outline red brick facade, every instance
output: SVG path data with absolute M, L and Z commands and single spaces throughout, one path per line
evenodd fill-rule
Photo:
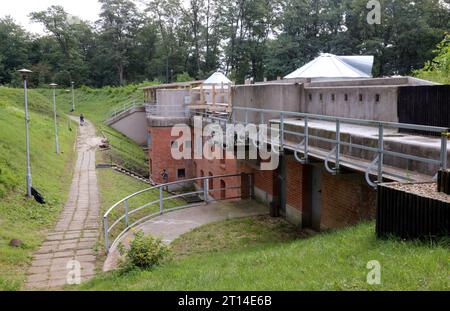
M 171 136 L 171 127 L 150 127 L 149 132 L 151 141 L 148 152 L 149 156 L 149 165 L 150 175 L 153 180 L 158 183 L 163 183 L 164 181 L 161 175 L 164 169 L 168 172 L 168 182 L 186 179 L 193 178 L 193 164 L 191 160 L 174 160 L 171 153 L 171 143 L 177 139 L 178 137 Z M 184 168 L 184 177 L 180 176 Z
M 376 208 L 376 191 L 372 188 L 368 186 L 364 179 L 363 174 L 342 174 L 334 176 L 324 172 L 322 175 L 322 197 L 321 220 L 323 226 L 327 228 L 339 228 L 355 224 L 360 221 L 366 219 L 370 219 L 375 216 Z
M 148 129 L 152 139 L 149 148 L 149 155 L 150 173 L 154 181 L 160 183 L 164 182 L 161 173 L 166 169 L 169 181 L 173 181 L 197 177 L 236 174 L 243 172 L 253 174 L 254 185 L 260 197 L 268 203 L 277 202 L 278 190 L 278 171 L 263 171 L 259 170 L 245 161 L 239 161 L 235 159 L 195 160 L 173 160 L 171 153 L 171 142 L 179 138 L 170 136 L 171 127 L 153 127 Z M 345 173 L 334 176 L 324 171 L 321 178 L 321 189 L 314 189 L 314 191 L 321 191 L 321 199 L 320 218 L 321 226 L 328 228 L 338 228 L 354 224 L 364 219 L 372 218 L 375 213 L 376 192 L 366 184 L 362 173 Z M 311 185 L 311 166 L 301 164 L 290 155 L 286 159 L 286 216 L 296 218 L 295 222 L 300 222 L 301 218 L 310 215 L 311 211 L 310 205 Z M 237 187 L 241 186 L 241 177 L 214 178 L 209 184 L 210 195 L 217 199 L 235 198 L 241 195 L 240 189 L 234 189 L 222 190 L 222 188 Z M 180 170 L 184 170 L 184 177 L 179 176 Z M 198 185 L 202 187 L 199 181 Z

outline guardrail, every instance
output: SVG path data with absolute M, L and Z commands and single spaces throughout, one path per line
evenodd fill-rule
M 132 228 L 154 217 L 178 210 L 222 200 L 238 199 L 247 199 L 253 197 L 253 175 L 242 173 L 240 174 L 232 174 L 217 176 L 209 176 L 183 180 L 162 184 L 145 189 L 132 194 L 122 199 L 109 208 L 103 216 L 103 222 L 105 249 L 108 254 L 110 248 L 115 246 L 125 234 Z M 196 195 L 198 199 L 191 203 L 186 200 L 182 205 L 180 199 L 185 199 Z M 131 200 L 139 198 L 138 207 L 132 208 Z M 113 229 L 117 229 L 118 235 L 111 237 L 113 241 L 110 245 L 110 235 L 114 235 Z M 146 202 L 145 194 L 157 198 Z M 167 192 L 167 190 L 181 189 L 181 192 Z M 214 184 L 214 180 L 219 180 L 219 187 Z M 191 189 L 185 192 L 182 190 L 187 186 Z M 135 219 L 131 219 L 132 215 L 136 215 Z M 168 203 L 173 206 L 167 207 Z M 231 187 L 226 185 L 232 183 Z M 114 215 L 116 219 L 111 219 Z
M 233 124 L 240 123 L 247 125 L 251 113 L 254 120 L 258 120 L 259 124 L 264 124 L 267 119 L 264 114 L 270 114 L 272 122 L 276 119 L 279 124 L 279 146 L 281 150 L 292 146 L 287 146 L 285 138 L 286 134 L 299 137 L 303 140 L 295 147 L 294 153 L 296 160 L 302 163 L 307 163 L 310 153 L 310 141 L 313 140 L 329 143 L 333 146 L 326 156 L 324 164 L 327 171 L 333 174 L 338 173 L 341 163 L 347 162 L 342 158 L 341 149 L 342 146 L 359 149 L 375 153 L 376 156 L 368 167 L 352 162 L 351 165 L 365 169 L 365 177 L 368 184 L 374 187 L 383 181 L 383 175 L 386 176 L 408 179 L 404 176 L 384 171 L 384 157 L 389 156 L 431 164 L 438 166 L 442 169 L 447 169 L 447 140 L 449 128 L 430 126 L 378 121 L 357 119 L 293 112 L 243 107 L 233 107 L 233 111 L 231 121 Z M 405 129 L 429 132 L 440 133 L 441 137 L 440 144 L 440 155 L 439 159 L 426 158 L 421 156 L 391 151 L 385 149 L 385 135 L 384 133 L 387 128 L 394 129 Z M 359 125 L 378 129 L 378 143 L 377 147 L 368 146 L 345 141 L 341 140 L 341 128 L 342 124 Z M 308 123 L 313 120 L 319 120 L 323 121 L 334 122 L 335 138 L 322 137 L 317 135 L 310 134 Z M 286 124 L 286 117 L 303 118 L 303 132 L 290 131 L 285 128 Z M 237 112 L 242 112 L 243 120 L 237 120 L 236 116 Z M 370 175 L 377 175 L 377 181 L 375 182 L 370 179 Z M 334 167 L 330 167 L 330 161 L 334 162 Z M 303 153 L 303 157 L 299 157 L 299 153 Z M 371 173 L 376 169 L 376 174 Z M 227 120 L 220 120 L 223 122 Z
M 117 107 L 110 113 L 110 118 L 113 118 L 118 115 L 130 109 L 137 107 L 141 107 L 145 104 L 139 102 L 137 99 L 133 99 L 129 101 L 128 101 Z
M 177 117 L 189 117 L 190 115 L 189 107 L 185 104 L 181 105 L 165 105 L 149 104 L 145 104 L 145 106 L 146 112 L 149 117 L 154 116 Z

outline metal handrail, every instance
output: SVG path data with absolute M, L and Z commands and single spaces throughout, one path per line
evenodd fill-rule
M 215 179 L 220 179 L 234 177 L 250 176 L 249 185 L 251 190 L 253 179 L 250 174 L 240 173 L 238 174 L 229 174 L 217 176 L 207 176 L 181 180 L 162 184 L 150 187 L 136 192 L 125 197 L 110 207 L 103 215 L 103 221 L 105 245 L 105 249 L 108 254 L 110 247 L 115 246 L 122 236 L 131 228 L 145 220 L 173 211 L 196 206 L 206 203 L 212 202 L 218 200 L 210 198 L 210 193 L 225 190 L 233 190 L 242 189 L 242 186 L 234 186 L 209 189 L 209 181 Z M 164 195 L 164 189 L 168 189 L 169 187 L 189 183 L 196 184 L 194 182 L 203 181 L 203 188 L 200 190 L 176 194 L 166 197 Z M 203 198 L 201 202 L 178 206 L 168 209 L 164 209 L 164 202 L 172 199 L 194 195 L 196 194 L 203 194 Z M 159 199 L 148 202 L 130 211 L 129 208 L 129 200 L 144 193 L 147 193 L 153 190 L 159 190 Z M 129 222 L 129 216 L 147 207 L 159 203 L 159 211 L 145 216 L 137 220 L 131 224 Z M 120 232 L 110 245 L 109 235 L 114 227 L 118 225 L 121 221 L 125 221 L 125 229 Z M 123 205 L 124 207 L 124 214 L 121 215 L 109 226 L 109 216 L 115 209 Z M 233 198 L 226 197 L 226 199 L 231 199 Z
M 449 129 L 444 127 L 411 124 L 359 119 L 321 115 L 296 112 L 233 106 L 232 120 L 233 124 L 240 123 L 249 124 L 249 113 L 255 113 L 260 120 L 264 120 L 264 113 L 279 115 L 279 120 L 271 120 L 280 124 L 280 128 L 276 130 L 279 136 L 279 143 L 271 143 L 282 150 L 286 147 L 293 148 L 285 144 L 285 134 L 293 135 L 304 138 L 294 151 L 295 159 L 302 163 L 307 163 L 309 142 L 310 139 L 331 143 L 332 147 L 326 156 L 325 163 L 326 170 L 333 174 L 338 173 L 341 160 L 341 147 L 344 146 L 368 151 L 376 153 L 376 157 L 365 170 L 365 174 L 368 184 L 375 187 L 379 183 L 383 181 L 383 175 L 393 176 L 383 170 L 383 166 L 384 156 L 390 156 L 435 165 L 439 165 L 441 169 L 447 169 L 447 142 Z M 387 128 L 417 130 L 419 131 L 441 133 L 440 152 L 439 160 L 387 150 L 384 147 L 384 130 Z M 378 128 L 378 143 L 377 147 L 367 146 L 341 140 L 341 124 L 350 124 Z M 311 120 L 317 120 L 334 122 L 336 137 L 332 138 L 322 137 L 310 134 L 308 122 Z M 301 118 L 304 120 L 304 133 L 285 130 L 286 121 L 286 116 Z M 377 169 L 377 182 L 372 182 L 369 177 L 376 165 Z M 244 120 L 240 121 L 236 120 L 236 111 L 244 111 Z M 331 159 L 335 164 L 333 168 L 328 167 Z M 304 157 L 300 158 L 297 153 L 303 153 Z M 266 143 L 270 143 L 269 139 Z
M 111 114 L 110 113 L 110 118 L 112 118 L 132 108 L 139 107 L 141 107 L 145 104 L 143 103 L 137 103 L 139 102 L 135 99 L 133 99 L 129 101 L 124 103 L 119 107 L 121 108 L 115 108 Z

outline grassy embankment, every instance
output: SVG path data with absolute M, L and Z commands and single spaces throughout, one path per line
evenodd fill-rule
M 73 131 L 68 130 L 68 119 L 60 114 L 58 121 L 59 131 L 59 140 L 61 153 L 58 157 L 55 152 L 54 140 L 52 106 L 51 97 L 45 96 L 35 90 L 29 90 L 30 120 L 30 143 L 31 165 L 33 186 L 44 195 L 47 205 L 40 205 L 33 200 L 25 198 L 26 191 L 25 174 L 26 170 L 25 151 L 25 132 L 23 100 L 23 90 L 0 87 L 0 290 L 19 289 L 24 281 L 26 268 L 31 260 L 31 254 L 44 240 L 47 232 L 53 225 L 66 200 L 72 177 L 71 173 L 74 164 L 75 156 L 74 146 L 76 131 L 76 127 L 72 125 Z M 20 239 L 23 243 L 22 247 L 16 248 L 8 245 L 11 239 Z
M 127 273 L 114 272 L 102 275 L 80 287 L 84 290 L 432 290 L 449 290 L 449 254 L 448 241 L 437 244 L 422 242 L 407 242 L 396 240 L 376 240 L 374 233 L 374 223 L 370 222 L 334 232 L 325 233 L 308 238 L 304 238 L 291 226 L 280 219 L 276 220 L 266 217 L 253 217 L 253 218 L 230 220 L 202 227 L 184 235 L 173 243 L 174 258 L 151 271 L 134 271 Z M 381 285 L 369 285 L 366 280 L 369 270 L 366 265 L 371 260 L 378 260 L 381 265 Z

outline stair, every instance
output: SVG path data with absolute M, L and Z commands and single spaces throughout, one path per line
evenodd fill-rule
M 133 178 L 140 181 L 148 184 L 153 186 L 157 185 L 155 182 L 150 179 L 148 179 L 138 174 L 123 167 L 116 165 L 112 165 L 111 168 L 116 171 L 123 174 Z

